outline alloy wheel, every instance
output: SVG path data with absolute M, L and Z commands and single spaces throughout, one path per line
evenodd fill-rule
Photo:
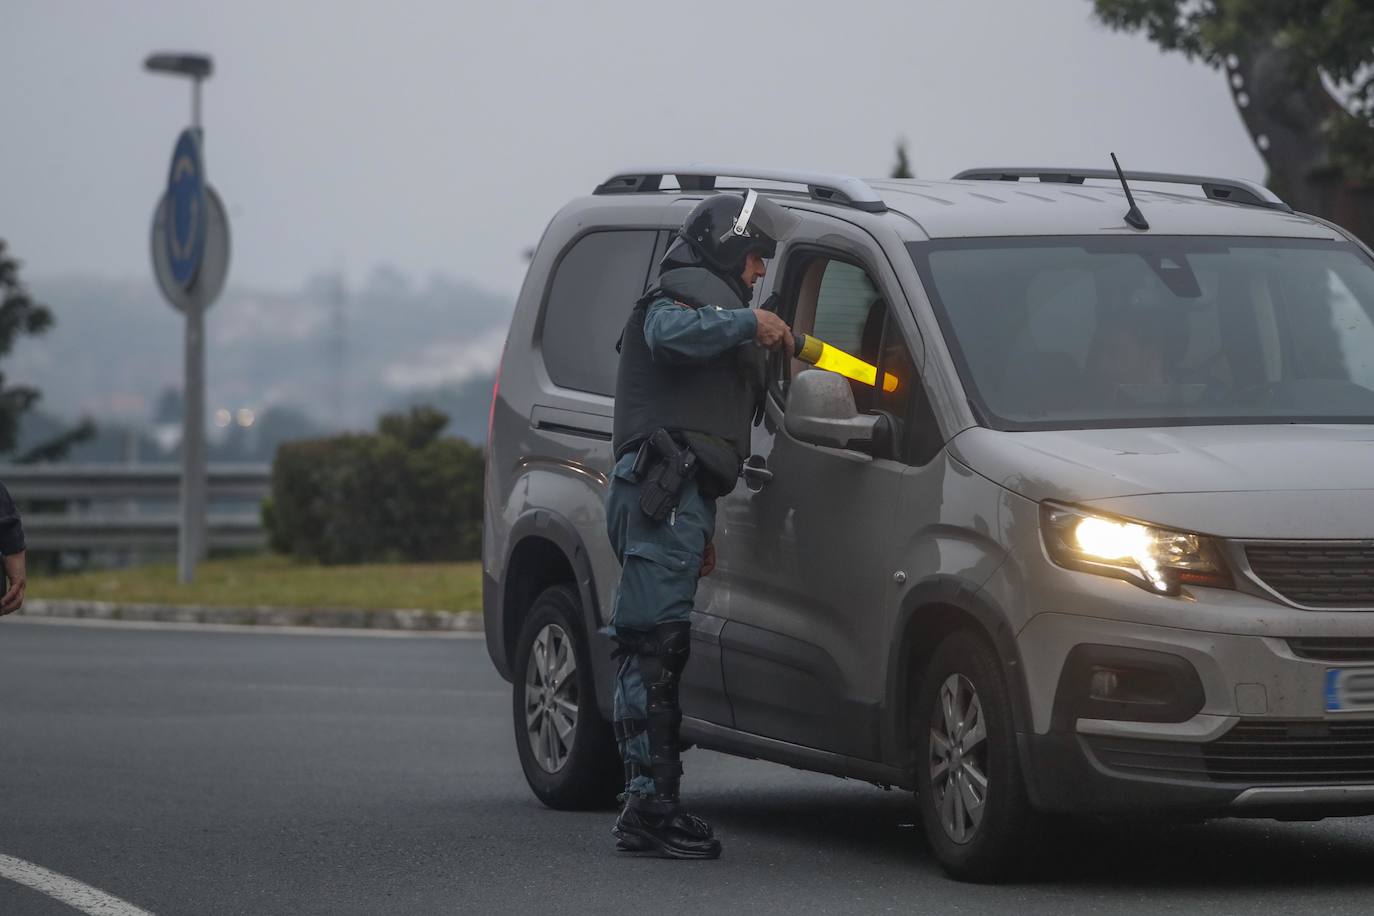
M 935 809 L 946 835 L 954 842 L 963 844 L 972 840 L 983 820 L 988 794 L 988 740 L 981 702 L 971 682 L 958 673 L 949 676 L 941 686 L 930 724 L 930 788 Z
M 576 732 L 578 713 L 578 693 L 576 671 L 576 657 L 571 639 L 562 627 L 552 623 L 543 627 L 535 637 L 526 670 L 524 700 L 527 736 L 536 761 L 545 772 L 556 773 L 568 762 Z

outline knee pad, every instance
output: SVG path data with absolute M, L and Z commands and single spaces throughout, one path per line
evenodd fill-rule
M 656 654 L 665 673 L 671 674 L 675 680 L 680 676 L 685 667 L 690 654 L 690 622 L 681 621 L 658 625 L 653 632 L 653 640 L 656 645 Z
M 681 771 L 679 735 L 682 716 L 678 700 L 678 685 L 690 653 L 690 624 L 684 621 L 660 625 L 653 630 L 650 638 L 644 642 L 640 664 L 647 695 L 647 728 L 650 747 L 651 769 L 657 797 L 676 798 Z
M 684 621 L 659 625 L 651 630 L 638 635 L 631 650 L 638 656 L 643 683 L 651 698 L 655 687 L 662 689 L 675 689 L 690 655 L 690 624 Z

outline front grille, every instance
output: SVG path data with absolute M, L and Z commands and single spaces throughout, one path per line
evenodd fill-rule
M 1112 769 L 1145 776 L 1205 781 L 1209 779 L 1199 744 L 1189 743 L 1093 736 L 1085 740 L 1102 765 Z
M 1303 605 L 1325 607 L 1374 607 L 1374 544 L 1309 544 L 1247 545 L 1246 555 L 1252 570 L 1267 585 L 1292 602 Z
M 1316 722 L 1273 720 L 1242 721 L 1219 739 L 1205 744 L 1094 737 L 1086 740 L 1104 766 L 1140 775 L 1250 785 L 1293 784 L 1374 783 L 1374 721 L 1348 722 Z
M 1316 637 L 1312 638 L 1291 638 L 1286 641 L 1295 655 L 1305 659 L 1330 662 L 1374 662 L 1374 638 Z
M 1316 722 L 1242 721 L 1221 738 L 1202 746 L 1208 773 L 1218 781 L 1281 781 L 1310 783 L 1374 781 L 1374 722 Z

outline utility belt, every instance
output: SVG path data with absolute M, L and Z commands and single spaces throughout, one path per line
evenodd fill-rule
M 698 462 L 696 454 L 689 448 L 676 442 L 666 429 L 659 428 L 640 443 L 629 478 L 640 486 L 640 508 L 653 522 L 662 523 L 677 506 L 683 490 L 696 473 Z

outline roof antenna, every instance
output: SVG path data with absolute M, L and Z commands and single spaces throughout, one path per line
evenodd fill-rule
M 1133 228 L 1140 230 L 1148 230 L 1150 227 L 1148 222 L 1136 204 L 1121 167 L 1114 152 L 1110 154 L 1115 168 L 1125 193 L 1130 208 L 1124 217 L 1127 224 Z

